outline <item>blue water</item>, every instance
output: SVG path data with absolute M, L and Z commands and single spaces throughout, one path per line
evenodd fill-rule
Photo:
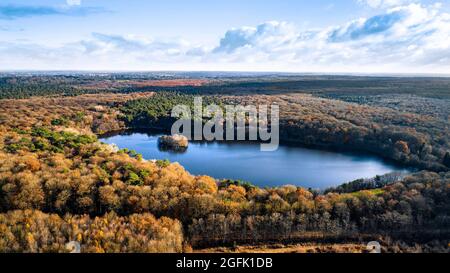
M 208 175 L 219 179 L 224 178 L 248 181 L 261 187 L 270 187 L 286 185 L 295 185 L 308 188 L 323 189 L 361 178 L 369 178 L 402 169 L 376 157 L 364 155 L 341 153 L 299 147 L 281 146 L 276 152 L 261 152 L 259 143 L 220 142 L 204 143 L 190 142 L 188 150 L 184 153 L 178 153 L 162 151 L 158 148 L 157 141 L 160 134 L 134 133 L 125 133 L 114 136 L 101 138 L 102 143 L 115 144 L 121 149 L 126 148 L 137 151 L 146 159 L 167 159 L 173 162 L 178 162 L 194 175 Z

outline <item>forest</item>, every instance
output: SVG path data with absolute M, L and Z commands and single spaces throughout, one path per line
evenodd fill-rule
M 0 234 L 0 252 L 67 252 L 65 244 L 70 241 L 79 241 L 83 252 L 187 252 L 216 247 L 234 248 L 238 245 L 313 243 L 317 245 L 329 243 L 337 244 L 358 243 L 373 239 L 385 242 L 385 252 L 448 252 L 450 232 L 450 147 L 448 118 L 431 110 L 429 103 L 438 100 L 437 108 L 446 103 L 450 82 L 445 85 L 446 79 L 430 79 L 420 84 L 433 83 L 421 96 L 416 88 L 406 92 L 417 80 L 395 79 L 375 79 L 371 85 L 378 86 L 373 93 L 345 91 L 347 95 L 340 97 L 349 85 L 349 79 L 333 78 L 330 83 L 321 77 L 311 88 L 324 88 L 320 94 L 314 92 L 285 90 L 292 82 L 284 77 L 261 80 L 231 77 L 215 78 L 210 75 L 195 78 L 190 74 L 178 80 L 196 79 L 202 82 L 169 83 L 176 86 L 160 86 L 160 91 L 147 84 L 121 92 L 123 81 L 146 81 L 150 78 L 126 75 L 91 77 L 91 81 L 106 81 L 118 90 L 107 89 L 79 93 L 44 87 L 35 89 L 31 85 L 45 83 L 59 87 L 59 80 L 87 86 L 89 76 L 22 76 L 23 91 L 13 98 L 12 79 L 19 77 L 10 75 L 2 80 L 0 107 Z M 414 172 L 406 176 L 392 174 L 353 182 L 325 191 L 317 191 L 288 185 L 276 188 L 260 188 L 248 183 L 229 180 L 221 181 L 211 177 L 190 175 L 180 164 L 163 161 L 147 161 L 134 151 L 116 149 L 97 140 L 98 135 L 118 130 L 169 125 L 164 121 L 173 105 L 190 100 L 194 94 L 203 94 L 207 100 L 230 104 L 278 104 L 280 108 L 281 138 L 282 142 L 344 150 L 358 150 L 377 155 L 414 168 Z M 418 103 L 411 112 L 408 106 L 399 104 L 378 105 L 373 97 L 384 93 L 378 90 L 386 87 L 388 81 L 401 96 L 413 96 L 409 103 Z M 363 90 L 366 77 L 351 83 L 354 88 Z M 327 91 L 326 84 L 342 87 L 335 82 L 342 81 L 344 89 Z M 152 81 L 175 79 L 154 77 Z

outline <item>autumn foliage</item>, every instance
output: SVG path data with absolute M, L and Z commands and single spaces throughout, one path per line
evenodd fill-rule
M 424 170 L 402 179 L 371 188 L 359 188 L 355 191 L 339 189 L 322 193 L 293 186 L 262 189 L 249 184 L 235 181 L 221 181 L 205 176 L 192 176 L 180 164 L 163 161 L 147 161 L 137 154 L 127 150 L 119 150 L 98 141 L 94 133 L 103 133 L 126 128 L 134 117 L 155 94 L 150 93 L 130 94 L 110 94 L 0 101 L 0 252 L 65 252 L 68 241 L 79 241 L 83 252 L 182 252 L 194 247 L 205 247 L 238 243 L 279 242 L 309 240 L 331 240 L 339 242 L 364 236 L 388 236 L 400 240 L 419 241 L 436 240 L 439 251 L 445 250 L 445 245 L 450 234 L 450 175 L 448 171 L 448 128 L 427 117 L 368 107 L 305 95 L 240 96 L 222 97 L 223 101 L 245 103 L 278 103 L 281 107 L 282 140 L 298 143 L 337 148 L 350 147 L 378 154 Z M 126 117 L 119 109 L 131 106 Z M 426 119 L 434 122 L 425 124 Z M 421 234 L 419 239 L 413 234 Z

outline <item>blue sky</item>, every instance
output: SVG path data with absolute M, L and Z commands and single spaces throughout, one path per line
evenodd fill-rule
M 0 0 L 0 70 L 214 70 L 286 71 L 309 72 L 364 72 L 445 73 L 450 70 L 450 0 L 433 1 L 387 0 L 317 0 L 313 1 L 299 0 L 208 0 L 36 0 Z

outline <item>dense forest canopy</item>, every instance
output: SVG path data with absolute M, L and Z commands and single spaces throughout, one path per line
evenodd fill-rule
M 3 98 L 0 102 L 0 252 L 64 252 L 66 243 L 74 240 L 80 242 L 84 252 L 180 252 L 205 247 L 274 242 L 283 243 L 309 241 L 338 243 L 371 239 L 383 240 L 387 251 L 447 251 L 450 234 L 450 148 L 448 116 L 443 115 L 449 92 L 446 78 L 429 79 L 328 77 L 311 76 L 294 80 L 288 75 L 257 80 L 254 76 L 222 78 L 187 74 L 181 79 L 168 74 L 153 77 L 106 75 L 100 76 L 58 75 L 7 75 L 0 78 L 0 92 Z M 374 153 L 421 170 L 406 177 L 386 176 L 353 182 L 324 192 L 319 192 L 292 186 L 262 189 L 239 181 L 221 181 L 205 176 L 192 176 L 180 164 L 163 161 L 147 161 L 133 151 L 123 150 L 98 142 L 96 135 L 127 128 L 148 127 L 167 116 L 172 105 L 191 100 L 192 96 L 204 92 L 208 100 L 236 104 L 280 104 L 281 139 L 287 142 L 340 149 L 354 149 Z M 408 104 L 395 104 L 389 89 L 411 97 Z M 373 96 L 382 96 L 381 100 L 374 100 Z M 388 100 L 392 104 L 378 105 Z M 411 102 L 418 106 L 410 110 Z M 422 85 L 427 91 L 419 91 Z
M 449 99 L 450 78 L 441 77 L 392 77 L 380 76 L 376 77 L 360 76 L 344 76 L 281 74 L 262 73 L 202 72 L 170 72 L 136 73 L 60 73 L 33 73 L 0 73 L 0 98 L 27 98 L 33 96 L 47 96 L 62 95 L 71 96 L 83 94 L 108 93 L 123 93 L 148 91 L 177 91 L 185 93 L 216 94 L 252 94 L 256 93 L 265 94 L 300 93 L 313 94 L 326 97 L 352 101 L 360 103 L 375 96 L 384 95 L 413 95 L 426 98 Z

